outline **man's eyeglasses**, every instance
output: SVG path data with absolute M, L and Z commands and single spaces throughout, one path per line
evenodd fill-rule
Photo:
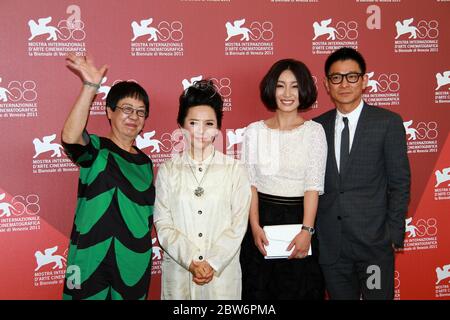
M 134 111 L 140 117 L 145 117 L 147 116 L 147 112 L 145 110 L 141 109 L 135 109 L 129 105 L 125 105 L 121 106 L 116 106 L 116 108 L 119 108 L 123 113 L 127 115 L 131 115 Z
M 329 75 L 327 75 L 327 77 L 333 85 L 334 84 L 341 84 L 345 76 L 345 80 L 346 79 L 348 83 L 354 83 L 358 82 L 359 78 L 363 76 L 365 74 L 361 73 L 352 72 L 344 74 L 337 73 Z

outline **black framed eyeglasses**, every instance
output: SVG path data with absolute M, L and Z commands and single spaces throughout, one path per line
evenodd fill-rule
M 136 109 L 129 105 L 125 105 L 121 106 L 116 106 L 116 108 L 120 109 L 123 113 L 127 115 L 131 115 L 134 111 L 140 117 L 145 117 L 147 116 L 147 112 L 145 110 L 141 109 Z
M 363 76 L 365 74 L 361 73 L 352 72 L 344 74 L 339 73 L 335 73 L 333 74 L 327 75 L 327 77 L 333 85 L 334 84 L 341 84 L 345 76 L 345 80 L 346 79 L 348 83 L 355 83 L 359 81 L 359 78 Z

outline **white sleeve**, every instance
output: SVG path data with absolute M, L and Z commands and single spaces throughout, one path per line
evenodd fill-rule
M 242 155 L 240 159 L 244 162 L 250 184 L 251 185 L 256 187 L 257 178 L 256 175 L 256 171 L 257 149 L 257 143 L 255 134 L 253 129 L 247 128 L 244 133 L 244 137 L 241 152 Z
M 305 182 L 305 191 L 318 191 L 320 195 L 324 193 L 324 182 L 328 148 L 327 145 L 326 136 L 323 127 L 319 124 L 313 123 L 317 125 L 312 126 L 310 131 L 305 135 L 305 139 L 307 150 L 307 158 Z

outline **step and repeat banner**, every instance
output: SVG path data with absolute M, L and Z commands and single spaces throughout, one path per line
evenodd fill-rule
M 60 133 L 65 119 L 80 89 L 81 81 L 64 65 L 67 52 L 92 55 L 97 65 L 109 64 L 109 68 L 91 108 L 88 131 L 102 135 L 110 128 L 105 115 L 105 98 L 111 86 L 119 80 L 132 80 L 141 84 L 150 94 L 150 116 L 136 144 L 152 159 L 156 172 L 160 164 L 169 158 L 177 146 L 178 138 L 174 136 L 179 94 L 195 80 L 211 77 L 226 102 L 220 146 L 224 153 L 238 157 L 243 130 L 251 122 L 271 116 L 259 100 L 259 82 L 270 66 L 280 58 L 300 59 L 309 66 L 317 83 L 319 94 L 317 102 L 303 117 L 309 119 L 331 109 L 332 105 L 323 85 L 323 64 L 328 54 L 339 47 L 348 46 L 360 50 L 367 60 L 369 84 L 364 96 L 367 102 L 399 113 L 403 118 L 407 135 L 408 153 L 412 169 L 412 196 L 407 219 L 405 248 L 397 254 L 395 283 L 396 299 L 450 299 L 450 125 L 450 0 L 227 0 L 77 0 L 1 0 L 0 6 L 0 189 L 0 299 L 61 299 L 68 247 L 76 202 L 78 171 L 62 150 Z M 159 300 L 162 250 L 153 235 L 153 262 L 150 298 Z

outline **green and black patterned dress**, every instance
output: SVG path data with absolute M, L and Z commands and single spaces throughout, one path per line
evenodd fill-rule
M 63 299 L 146 299 L 150 283 L 152 250 L 151 231 L 155 194 L 153 182 L 153 170 L 151 161 L 143 152 L 136 148 L 137 154 L 126 152 L 108 139 L 89 134 L 89 143 L 85 146 L 74 144 L 64 144 L 66 152 L 74 162 L 80 166 L 77 208 L 70 243 Z

